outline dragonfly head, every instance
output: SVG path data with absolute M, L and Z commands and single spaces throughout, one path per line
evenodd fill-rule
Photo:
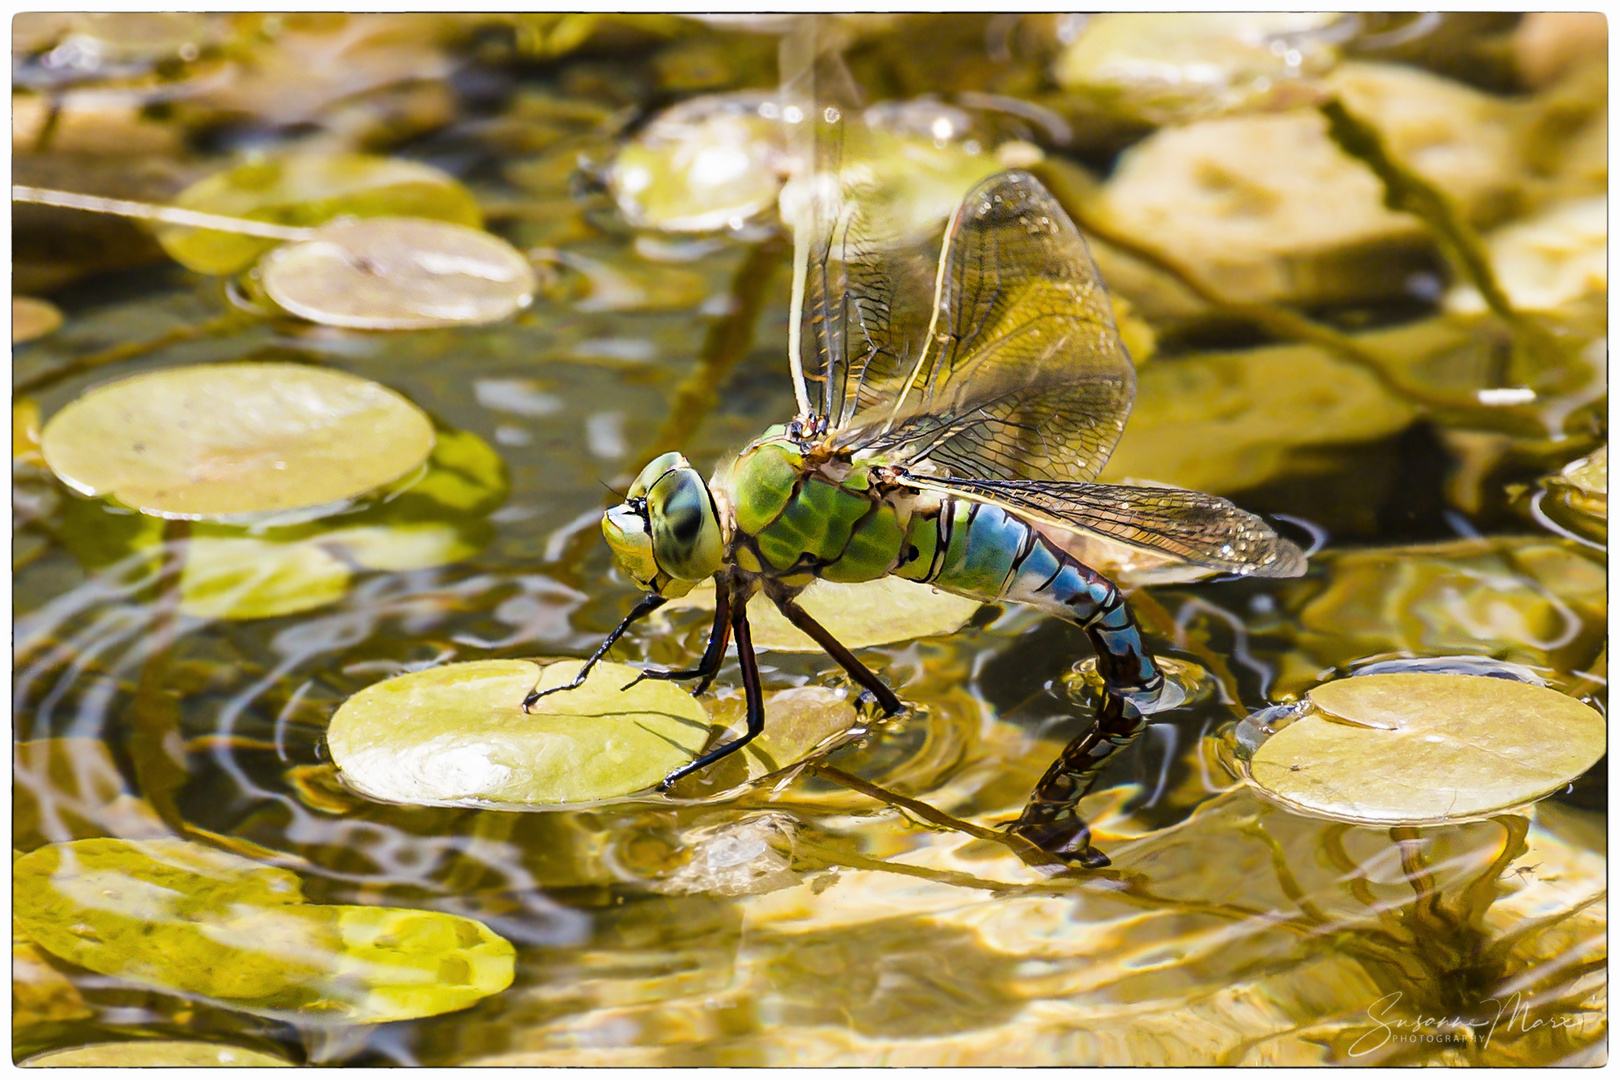
M 604 512 L 602 529 L 617 564 L 639 585 L 661 596 L 678 597 L 720 570 L 723 554 L 722 532 L 714 501 L 705 482 L 681 454 L 671 452 L 660 456 L 647 465 L 628 490 L 625 502 Z

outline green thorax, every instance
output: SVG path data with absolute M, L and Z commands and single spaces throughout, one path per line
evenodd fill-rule
M 791 584 L 806 583 L 815 576 L 837 581 L 866 581 L 884 576 L 899 564 L 912 514 L 912 497 L 904 491 L 882 491 L 873 483 L 873 462 L 819 454 L 813 464 L 803 447 L 778 426 L 768 430 L 716 476 L 711 486 L 725 495 L 733 511 L 733 534 L 728 557 L 745 570 L 781 578 Z

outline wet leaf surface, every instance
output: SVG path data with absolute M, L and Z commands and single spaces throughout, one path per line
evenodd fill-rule
M 30 341 L 53 332 L 63 324 L 63 314 L 53 305 L 46 301 L 30 297 L 13 296 L 13 315 L 12 340 L 14 345 Z
M 708 737 L 710 721 L 702 705 L 675 684 L 646 680 L 627 693 L 620 690 L 640 673 L 621 664 L 599 663 L 579 690 L 544 696 L 529 715 L 522 710 L 523 697 L 537 684 L 543 690 L 569 682 L 579 670 L 578 662 L 564 661 L 541 668 L 529 661 L 475 661 L 401 675 L 368 688 L 347 701 L 332 719 L 326 742 L 345 782 L 369 797 L 397 802 L 518 808 L 599 801 L 648 790 L 673 769 L 693 759 Z
M 246 1067 L 291 1067 L 294 1062 L 263 1052 L 219 1043 L 172 1040 L 142 1040 L 94 1044 L 38 1054 L 19 1063 L 26 1067 L 115 1067 L 178 1068 Z
M 15 918 L 39 945 L 74 964 L 139 983 L 195 994 L 235 1008 L 314 1023 L 377 1023 L 461 1009 L 511 983 L 513 948 L 478 922 L 434 911 L 304 904 L 299 879 L 289 872 L 187 841 L 89 839 L 42 847 L 14 863 Z
M 1300 718 L 1263 743 L 1249 764 L 1255 785 L 1288 805 L 1343 821 L 1407 825 L 1469 819 L 1517 807 L 1566 785 L 1591 767 L 1605 752 L 1605 727 L 1601 715 L 1582 703 L 1545 687 L 1474 676 L 1413 673 L 1369 675 L 1316 686 L 1308 697 L 1319 713 Z
M 862 648 L 953 632 L 961 628 L 983 603 L 896 577 L 885 577 L 876 581 L 852 584 L 816 580 L 799 598 L 800 607 L 848 648 Z M 768 601 L 749 605 L 750 623 L 755 647 L 790 652 L 823 652 L 820 646 L 791 624 Z
M 197 365 L 132 378 L 95 389 L 50 418 L 42 437 L 44 456 L 55 473 L 76 490 L 113 499 L 145 513 L 174 518 L 213 518 L 318 507 L 365 494 L 418 468 L 431 452 L 434 436 L 428 417 L 391 390 L 347 374 L 292 364 Z
M 326 325 L 375 330 L 406 330 L 494 322 L 509 318 L 531 302 L 537 282 L 529 262 L 505 241 L 476 229 L 422 219 L 383 217 L 325 225 L 312 240 L 282 247 L 266 257 L 261 266 L 263 288 L 272 300 L 293 314 Z

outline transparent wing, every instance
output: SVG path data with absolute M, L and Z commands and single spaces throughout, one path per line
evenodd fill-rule
M 1024 517 L 1068 530 L 1088 532 L 1137 547 L 1151 549 L 1197 565 L 1237 574 L 1265 577 L 1293 577 L 1305 573 L 1306 555 L 1295 544 L 1278 536 L 1263 520 L 1218 497 L 1184 489 L 1081 483 L 1031 482 L 910 477 L 919 487 L 1000 505 Z
M 816 229 L 800 313 L 799 352 L 816 414 L 827 419 L 830 430 L 846 426 L 855 415 L 892 400 L 911 359 L 921 354 L 934 309 L 940 245 L 936 234 L 916 235 L 913 224 L 902 219 L 891 192 L 878 189 L 856 164 L 844 165 L 827 145 L 834 135 L 821 143 L 821 165 L 804 194 L 812 206 L 806 217 Z
M 843 311 L 827 310 L 824 325 L 842 327 L 822 335 L 830 340 L 841 334 L 841 350 L 828 350 L 825 368 L 841 410 L 828 412 L 839 448 L 884 456 L 920 473 L 963 478 L 1080 482 L 1096 477 L 1122 432 L 1134 393 L 1134 371 L 1115 327 L 1109 301 L 1082 237 L 1051 195 L 1027 172 L 1004 172 L 983 182 L 968 195 L 953 218 L 935 268 L 934 289 L 918 287 L 927 265 L 917 247 L 883 248 L 867 239 L 881 224 L 863 220 L 859 205 L 844 214 L 829 246 L 828 264 L 841 276 L 823 275 L 823 289 L 844 292 Z M 925 324 L 921 296 L 932 302 Z

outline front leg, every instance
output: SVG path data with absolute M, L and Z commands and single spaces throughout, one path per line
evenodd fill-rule
M 622 689 L 628 690 L 643 680 L 680 680 L 698 678 L 702 680 L 692 691 L 694 696 L 701 695 L 708 687 L 721 668 L 730 638 L 730 589 L 717 579 L 715 616 L 705 651 L 696 668 L 681 670 L 646 669 Z
M 818 623 L 791 598 L 772 596 L 773 600 L 780 611 L 791 623 L 809 636 L 840 664 L 855 681 L 873 694 L 885 714 L 892 716 L 902 711 L 903 706 L 895 693 L 877 676 L 867 668 L 840 642 L 828 631 Z
M 607 637 L 589 659 L 585 662 L 577 676 L 570 683 L 543 691 L 534 688 L 524 699 L 522 709 L 527 713 L 539 699 L 550 694 L 579 688 L 585 681 L 590 670 L 633 623 L 644 617 L 664 604 L 667 598 L 652 592 L 644 597 Z
M 679 780 L 741 749 L 764 730 L 763 691 L 756 658 L 752 645 L 745 604 L 739 604 L 732 614 L 732 627 L 736 635 L 738 654 L 745 691 L 747 731 L 744 735 L 701 756 L 692 762 L 669 773 L 659 785 L 659 790 L 667 791 Z

